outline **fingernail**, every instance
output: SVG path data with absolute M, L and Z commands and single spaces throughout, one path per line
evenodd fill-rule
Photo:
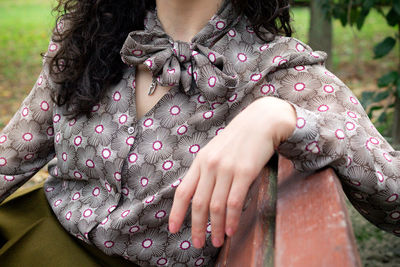
M 233 234 L 233 229 L 230 227 L 226 230 L 226 233 L 230 238 Z
M 199 239 L 198 238 L 194 238 L 193 241 L 193 243 L 194 247 L 199 248 L 201 248 L 201 243 Z
M 176 227 L 175 223 L 169 223 L 169 224 L 168 228 L 171 233 L 175 233 L 176 231 Z
M 222 245 L 221 240 L 217 238 L 213 238 L 212 240 L 214 247 L 220 247 Z

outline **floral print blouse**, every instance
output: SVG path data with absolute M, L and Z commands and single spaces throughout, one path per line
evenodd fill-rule
M 374 128 L 357 99 L 345 85 L 324 67 L 325 53 L 312 51 L 310 47 L 293 38 L 274 37 L 265 32 L 264 42 L 255 34 L 246 18 L 235 15 L 230 4 L 225 4 L 200 32 L 189 43 L 172 40 L 163 30 L 155 12 L 149 12 L 145 22 L 145 30 L 129 33 L 121 51 L 122 60 L 128 65 L 123 78 L 117 85 L 110 87 L 102 101 L 93 107 L 91 116 L 71 119 L 63 115 L 65 110 L 52 102 L 51 93 L 58 86 L 50 79 L 47 61 L 33 89 L 11 121 L 0 135 L 0 195 L 3 200 L 25 182 L 54 157 L 58 160 L 49 166 L 50 176 L 43 187 L 48 201 L 59 221 L 69 233 L 111 255 L 119 255 L 142 266 L 190 266 L 211 265 L 218 251 L 210 242 L 210 224 L 207 230 L 207 241 L 204 248 L 198 250 L 191 245 L 190 212 L 180 232 L 174 234 L 168 233 L 167 224 L 175 189 L 180 183 L 196 154 L 242 110 L 256 99 L 266 96 L 279 97 L 291 103 L 297 111 L 297 127 L 291 137 L 278 148 L 279 153 L 291 159 L 299 171 L 311 171 L 330 166 L 335 169 L 351 202 L 370 221 L 388 231 L 400 235 L 400 171 L 400 152 L 395 151 Z M 135 96 L 135 71 L 138 64 L 147 64 L 159 84 L 173 86 L 142 119 L 136 119 Z M 54 55 L 61 44 L 50 42 L 48 55 Z M 64 28 L 63 21 L 57 27 Z

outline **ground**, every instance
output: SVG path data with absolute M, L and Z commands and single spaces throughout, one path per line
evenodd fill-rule
M 348 202 L 348 210 L 352 223 L 355 236 L 357 240 L 357 244 L 362 262 L 364 267 L 396 267 L 400 266 L 400 238 L 381 230 L 370 223 L 356 211 L 354 207 Z

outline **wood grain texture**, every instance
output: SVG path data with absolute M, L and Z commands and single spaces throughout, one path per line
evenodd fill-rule
M 215 266 L 222 267 L 273 267 L 362 267 L 352 228 L 348 215 L 341 185 L 336 175 L 332 169 L 325 169 L 311 175 L 297 172 L 293 169 L 292 162 L 280 156 L 278 167 L 274 164 L 269 164 L 260 174 L 252 186 L 247 197 L 247 201 L 241 218 L 239 231 L 231 238 L 227 238 Z
M 239 229 L 232 238 L 227 238 L 223 247 L 220 252 L 218 260 L 215 266 L 222 267 L 226 266 L 233 267 L 240 267 L 273 266 L 273 240 L 275 216 L 276 176 L 276 171 L 265 167 L 258 177 L 252 185 L 249 191 L 239 225 Z
M 278 184 L 275 238 L 275 267 L 334 267 L 361 266 L 360 258 L 358 253 L 352 228 L 344 201 L 344 195 L 340 182 L 332 169 L 325 169 L 307 177 L 294 171 L 291 161 L 280 157 L 278 171 Z

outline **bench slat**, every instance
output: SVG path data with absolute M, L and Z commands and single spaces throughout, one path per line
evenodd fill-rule
M 294 170 L 290 161 L 281 157 L 279 160 L 276 226 L 275 239 L 275 267 L 288 267 L 292 266 L 299 267 L 305 266 L 310 267 L 331 267 L 361 266 L 361 261 L 358 253 L 352 228 L 349 218 L 341 185 L 336 175 L 332 169 L 326 169 L 318 172 L 308 177 L 303 176 Z
M 215 266 L 222 267 L 257 267 L 262 266 L 269 267 L 273 267 L 273 240 L 275 216 L 276 180 L 276 171 L 269 168 L 264 168 L 258 177 L 252 185 L 249 191 L 239 225 L 239 229 L 232 238 L 227 238 L 223 247 L 220 252 L 218 260 Z

